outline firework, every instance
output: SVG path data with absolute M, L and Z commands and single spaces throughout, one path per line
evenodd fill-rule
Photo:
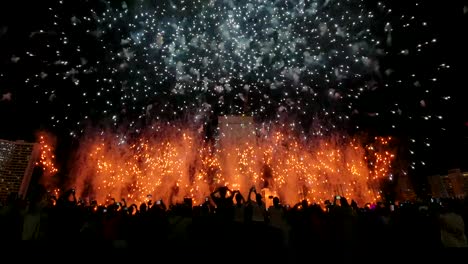
M 261 184 L 265 179 L 263 169 L 272 174 L 275 186 L 289 185 L 285 177 L 299 186 L 308 186 L 305 191 L 310 199 L 316 199 L 309 193 L 320 193 L 311 187 L 321 180 L 307 173 L 316 169 L 316 175 L 344 171 L 365 175 L 357 158 L 346 166 L 347 155 L 365 157 L 363 164 L 373 163 L 367 177 L 377 180 L 383 174 L 391 156 L 384 151 L 373 152 L 355 140 L 354 132 L 369 128 L 382 127 L 386 134 L 399 134 L 408 137 L 409 164 L 412 169 L 427 164 L 416 157 L 433 146 L 425 124 L 433 124 L 445 134 L 445 119 L 443 111 L 453 98 L 442 85 L 443 75 L 452 70 L 451 62 L 431 56 L 431 63 L 411 63 L 426 60 L 420 55 L 440 46 L 438 38 L 431 30 L 434 26 L 424 9 L 424 4 L 410 1 L 399 11 L 391 1 L 378 2 L 359 0 L 333 1 L 301 0 L 268 1 L 264 0 L 201 0 L 121 1 L 91 1 L 82 2 L 49 1 L 44 7 L 44 21 L 39 21 L 22 48 L 8 53 L 9 70 L 0 70 L 0 81 L 7 80 L 27 92 L 2 90 L 1 105 L 20 101 L 26 109 L 37 109 L 40 123 L 62 137 L 66 134 L 81 142 L 79 150 L 82 173 L 75 167 L 72 175 L 79 175 L 77 182 L 83 190 L 96 191 L 91 185 L 118 196 L 141 196 L 168 182 L 175 190 L 166 190 L 163 196 L 190 194 L 197 199 L 213 185 L 227 183 L 233 188 L 245 188 L 249 184 Z M 253 116 L 265 124 L 290 130 L 275 134 L 268 130 L 265 140 L 249 145 L 227 146 L 222 152 L 205 138 L 217 117 L 230 114 Z M 284 136 L 298 131 L 296 138 L 285 140 L 298 151 L 282 153 L 287 160 L 278 161 L 282 149 L 275 148 Z M 44 149 L 41 163 L 51 173 L 55 173 L 50 150 Z M 178 138 L 166 138 L 159 135 L 175 129 Z M 336 146 L 333 142 L 345 135 L 347 144 Z M 348 154 L 353 145 L 367 154 Z M 296 201 L 296 188 L 283 196 Z M 295 155 L 303 155 L 313 167 L 301 163 Z M 303 138 L 313 139 L 320 147 L 316 150 Z M 0 37 L 10 34 L 11 29 L 0 27 Z M 138 181 L 124 173 L 150 177 Z M 88 128 L 102 132 L 89 137 Z M 152 167 L 142 167 L 139 160 L 146 160 Z M 255 133 L 264 133 L 263 128 L 259 126 Z M 179 129 L 186 132 L 185 137 L 179 135 Z M 336 150 L 331 153 L 324 150 L 328 147 Z M 150 135 L 163 139 L 156 142 Z M 16 100 L 25 93 L 29 97 Z
M 352 140 L 335 137 L 326 138 L 320 137 L 303 140 L 294 136 L 289 136 L 276 129 L 264 136 L 248 141 L 225 140 L 221 148 L 215 143 L 207 143 L 199 133 L 188 129 L 165 126 L 160 133 L 149 132 L 135 140 L 121 143 L 116 135 L 108 134 L 104 137 L 100 136 L 89 136 L 80 148 L 79 157 L 76 161 L 73 186 L 78 186 L 79 193 L 89 195 L 99 200 L 103 200 L 107 197 L 121 197 L 135 201 L 144 201 L 149 193 L 156 199 L 162 198 L 173 203 L 181 200 L 185 197 L 192 197 L 195 203 L 200 202 L 218 186 L 228 186 L 232 189 L 247 192 L 253 185 L 260 189 L 267 188 L 278 195 L 285 201 L 291 203 L 304 199 L 314 202 L 323 202 L 337 194 L 353 199 L 362 204 L 366 202 L 374 202 L 380 199 L 380 181 L 389 177 L 394 156 L 389 145 L 390 138 L 376 138 L 372 144 L 365 145 L 357 139 Z

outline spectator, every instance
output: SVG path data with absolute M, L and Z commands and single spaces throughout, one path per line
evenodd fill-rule
M 463 218 L 462 218 L 457 209 L 457 204 L 453 201 L 449 201 L 444 208 L 445 209 L 440 215 L 440 232 L 442 245 L 445 247 L 468 247 Z
M 288 240 L 289 227 L 286 221 L 286 211 L 284 207 L 280 204 L 280 201 L 278 197 L 274 197 L 273 200 L 273 205 L 268 208 L 269 225 L 273 228 L 274 232 L 278 233 L 280 235 L 281 239 L 283 242 L 283 244 L 287 244 Z
M 212 192 L 210 196 L 216 205 L 216 216 L 217 214 L 219 220 L 226 222 L 227 221 L 231 221 L 233 216 L 233 202 L 234 192 L 230 190 L 227 187 L 223 186 L 218 188 L 213 192 Z

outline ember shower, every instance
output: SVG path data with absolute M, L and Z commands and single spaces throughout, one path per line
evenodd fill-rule
M 253 186 L 263 191 L 262 195 L 278 195 L 284 202 L 293 203 L 303 199 L 315 202 L 322 202 L 333 199 L 333 195 L 341 195 L 353 199 L 359 203 L 374 202 L 381 198 L 379 188 L 380 180 L 389 176 L 394 155 L 390 151 L 390 138 L 376 138 L 369 144 L 364 147 L 359 139 L 345 139 L 337 137 L 319 137 L 308 140 L 285 134 L 281 129 L 275 129 L 262 135 L 248 136 L 240 142 L 233 139 L 221 140 L 214 144 L 203 140 L 199 132 L 181 127 L 177 128 L 172 125 L 162 125 L 159 132 L 147 131 L 129 145 L 111 134 L 104 137 L 100 135 L 89 136 L 83 140 L 78 158 L 74 161 L 76 178 L 73 184 L 82 196 L 101 201 L 109 201 L 113 197 L 122 197 L 130 201 L 143 201 L 149 193 L 155 198 L 171 202 L 180 201 L 185 197 L 192 197 L 196 205 L 202 203 L 216 186 L 227 186 L 234 190 L 240 190 L 245 193 Z
M 57 60 L 47 64 L 31 83 L 49 78 L 61 78 L 71 81 L 76 89 L 55 88 L 43 91 L 43 100 L 58 107 L 50 117 L 52 126 L 64 128 L 81 143 L 77 153 L 79 160 L 72 169 L 73 184 L 86 194 L 102 198 L 108 195 L 122 195 L 140 199 L 148 193 L 159 192 L 165 197 L 174 196 L 179 199 L 187 194 L 199 200 L 217 185 L 224 184 L 246 191 L 251 184 L 261 188 L 267 185 L 289 202 L 304 198 L 319 200 L 337 193 L 354 196 L 361 200 L 371 201 L 379 197 L 375 181 L 389 175 L 393 155 L 386 148 L 377 150 L 360 139 L 348 136 L 345 132 L 363 92 L 378 87 L 378 57 L 383 53 L 379 46 L 381 42 L 370 27 L 377 22 L 378 13 L 385 10 L 383 3 L 370 8 L 361 0 L 335 1 L 289 0 L 285 1 L 251 0 L 174 1 L 124 1 L 118 4 L 103 1 L 74 9 L 61 2 L 49 10 L 54 20 L 49 28 L 36 32 L 37 36 L 55 41 Z M 220 136 L 216 127 L 217 117 L 225 115 L 242 115 L 255 117 L 255 132 L 262 140 L 238 145 L 232 142 L 220 149 L 216 139 Z M 387 139 L 375 139 L 377 145 L 388 144 Z M 235 157 L 226 163 L 226 152 Z

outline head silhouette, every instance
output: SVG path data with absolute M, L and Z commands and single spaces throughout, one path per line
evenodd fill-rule
M 273 204 L 275 207 L 279 207 L 279 205 L 280 201 L 278 197 L 274 197 L 273 200 Z
M 341 206 L 344 207 L 349 207 L 349 204 L 346 198 L 345 197 L 341 197 Z
M 242 195 L 239 193 L 238 192 L 235 196 L 236 203 L 239 204 L 241 203 L 242 199 Z
M 140 206 L 140 210 L 138 210 L 142 213 L 146 212 L 147 208 L 147 207 L 146 203 L 142 203 Z
M 262 198 L 261 194 L 257 193 L 256 196 L 256 200 L 259 205 L 262 204 Z
M 219 189 L 219 193 L 221 198 L 226 198 L 227 192 L 227 187 L 220 187 Z

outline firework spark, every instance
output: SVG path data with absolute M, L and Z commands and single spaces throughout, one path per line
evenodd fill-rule
M 269 192 L 277 194 L 286 202 L 293 203 L 303 199 L 316 202 L 322 202 L 336 195 L 340 195 L 351 198 L 360 203 L 374 202 L 380 198 L 380 181 L 390 175 L 394 157 L 389 146 L 390 138 L 376 138 L 373 143 L 365 146 L 358 139 L 328 138 L 318 137 L 305 140 L 286 134 L 275 128 L 265 136 L 257 137 L 249 141 L 224 140 L 221 148 L 219 143 L 208 144 L 199 133 L 188 129 L 165 126 L 160 133 L 150 132 L 139 138 L 134 142 L 121 142 L 118 135 L 108 134 L 105 138 L 99 135 L 88 137 L 81 147 L 76 165 L 74 186 L 78 186 L 79 192 L 101 201 L 108 197 L 121 197 L 136 201 L 144 201 L 149 193 L 156 199 L 162 198 L 171 202 L 181 201 L 185 197 L 192 197 L 195 203 L 200 202 L 217 186 L 227 185 L 232 189 L 247 192 L 252 185 L 260 189 L 268 188 Z

